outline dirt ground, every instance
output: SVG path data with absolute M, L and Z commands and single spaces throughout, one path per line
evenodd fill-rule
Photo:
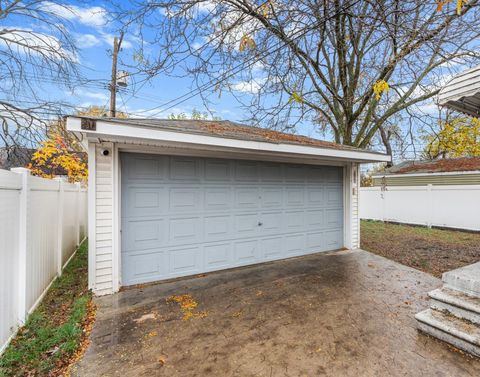
M 418 269 L 438 277 L 444 272 L 480 261 L 480 233 L 438 229 L 430 229 L 423 227 L 385 223 L 373 221 L 361 221 L 361 248 L 408 266 Z
M 369 376 L 480 376 L 480 360 L 470 357 L 418 332 L 414 314 L 428 307 L 427 292 L 441 286 L 441 281 L 432 276 L 361 250 L 314 254 L 308 256 L 204 275 L 197 277 L 131 289 L 95 300 L 98 307 L 97 318 L 91 337 L 91 346 L 72 374 L 77 377 L 106 376 L 166 376 L 170 377 L 211 376 L 266 377 Z

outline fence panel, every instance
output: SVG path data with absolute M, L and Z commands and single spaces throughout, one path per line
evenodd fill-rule
M 378 220 L 429 226 L 433 226 L 462 229 L 480 231 L 480 185 L 462 185 L 440 186 L 427 185 L 425 186 L 399 186 L 382 188 L 378 187 L 364 187 L 360 189 L 360 218 L 365 219 Z
M 87 225 L 87 196 L 86 189 L 57 180 L 51 180 L 30 176 L 27 169 L 19 168 L 13 172 L 0 170 L 0 341 L 0 353 L 4 350 L 10 339 L 29 314 L 35 309 L 50 285 L 61 272 L 66 262 L 73 254 L 80 240 L 85 237 Z
M 11 328 L 16 324 L 19 315 L 18 311 L 19 305 L 19 287 L 17 278 L 18 264 L 18 241 L 19 205 L 20 207 L 19 195 L 21 188 L 21 177 L 17 174 L 2 170 L 0 170 L 0 351 L 3 345 L 7 343 L 13 332 Z

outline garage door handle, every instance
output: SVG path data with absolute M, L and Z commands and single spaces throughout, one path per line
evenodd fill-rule
M 258 222 L 258 226 L 262 226 L 264 224 L 262 222 Z

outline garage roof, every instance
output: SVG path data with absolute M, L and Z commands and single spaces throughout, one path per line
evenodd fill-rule
M 79 133 L 88 138 L 95 138 L 106 141 L 123 141 L 138 142 L 142 144 L 158 144 L 174 146 L 193 147 L 197 149 L 202 146 L 235 149 L 247 149 L 265 152 L 294 153 L 303 153 L 310 155 L 341 158 L 368 162 L 375 161 L 390 161 L 390 157 L 382 153 L 348 146 L 322 140 L 245 125 L 229 121 L 146 119 L 99 118 L 89 117 L 72 116 L 67 118 L 67 130 Z
M 475 117 L 480 117 L 480 65 L 465 71 L 454 77 L 439 93 L 439 103 L 440 105 L 465 114 Z
M 400 164 L 394 166 L 388 169 L 383 173 L 373 175 L 377 177 L 392 175 L 415 174 L 447 173 L 454 172 L 469 172 L 473 171 L 477 172 L 480 171 L 480 157 L 464 157 L 460 158 L 443 159 L 428 161 L 430 160 L 420 161 L 406 161 Z

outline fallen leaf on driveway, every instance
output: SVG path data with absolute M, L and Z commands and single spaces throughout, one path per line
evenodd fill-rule
M 156 313 L 148 313 L 150 314 L 145 314 L 140 317 L 133 320 L 133 321 L 137 323 L 141 323 L 149 319 L 156 319 Z

